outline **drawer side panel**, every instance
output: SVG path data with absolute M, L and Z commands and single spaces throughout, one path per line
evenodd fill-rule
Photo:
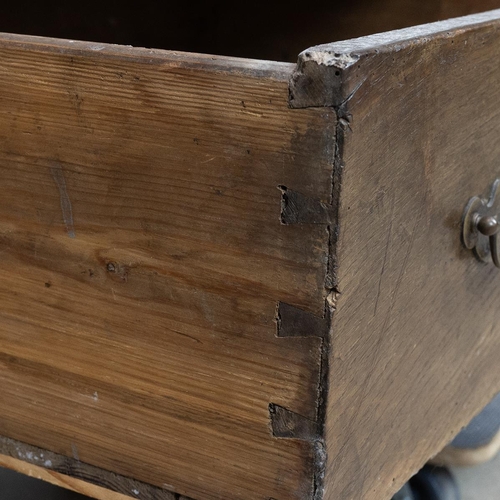
M 5 35 L 0 37 L 0 314 L 0 434 L 63 456 L 190 497 L 204 499 L 300 499 L 312 496 L 315 453 L 311 441 L 273 437 L 269 407 L 274 404 L 311 422 L 316 422 L 323 341 L 320 335 L 277 337 L 277 308 L 282 302 L 321 319 L 325 312 L 329 236 L 326 222 L 286 225 L 281 220 L 283 186 L 326 205 L 331 201 L 335 114 L 330 109 L 296 111 L 288 107 L 288 82 L 292 65 L 229 59 L 87 43 Z

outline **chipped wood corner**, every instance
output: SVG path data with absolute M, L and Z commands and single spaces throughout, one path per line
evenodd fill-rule
M 309 48 L 299 54 L 297 65 L 289 83 L 289 106 L 294 109 L 313 107 L 338 107 L 350 98 L 345 83 L 346 75 L 349 70 L 358 63 L 360 57 L 357 53 L 342 52 L 333 44 L 326 44 Z
M 407 28 L 384 32 L 358 38 L 310 47 L 299 54 L 296 67 L 289 81 L 289 104 L 290 108 L 333 107 L 341 110 L 368 78 L 367 62 L 382 53 L 391 53 L 401 51 L 404 47 L 426 44 L 430 37 L 446 41 L 458 30 L 471 32 L 481 26 L 497 26 L 500 9 L 485 12 Z

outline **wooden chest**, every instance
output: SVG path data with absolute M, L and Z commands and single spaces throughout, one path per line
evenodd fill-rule
M 476 218 L 463 220 L 466 204 L 476 195 L 483 214 L 497 215 L 487 196 L 500 173 L 500 10 L 326 45 L 316 43 L 493 8 L 492 2 L 389 1 L 310 4 L 310 11 L 290 12 L 281 5 L 256 6 L 247 23 L 237 24 L 239 8 L 221 2 L 203 6 L 191 16 L 180 3 L 164 12 L 145 2 L 141 20 L 125 7 L 127 22 L 103 8 L 101 25 L 60 4 L 60 15 L 32 10 L 22 22 L 11 13 L 0 30 L 133 43 L 262 58 L 258 59 L 215 56 L 21 35 L 0 36 L 0 464 L 102 499 L 382 500 L 388 498 L 471 419 L 500 388 L 500 274 L 491 261 L 487 239 L 480 235 L 466 247 L 462 232 L 476 229 Z M 263 58 L 288 59 L 308 45 L 295 62 L 268 62 Z

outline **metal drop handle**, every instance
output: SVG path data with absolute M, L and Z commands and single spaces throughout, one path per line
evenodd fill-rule
M 500 232 L 500 179 L 497 179 L 493 184 L 488 198 L 476 196 L 469 200 L 464 213 L 463 222 L 462 238 L 465 246 L 474 252 L 479 259 L 487 263 L 491 259 L 496 267 L 500 269 L 500 246 L 499 242 Z
M 500 268 L 500 257 L 498 253 L 498 237 L 500 230 L 500 225 L 495 216 L 488 215 L 484 215 L 486 216 L 480 217 L 477 223 L 477 228 L 479 232 L 489 238 L 489 243 L 492 260 L 496 267 Z

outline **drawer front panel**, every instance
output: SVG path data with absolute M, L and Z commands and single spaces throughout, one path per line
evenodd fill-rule
M 335 106 L 339 120 L 337 171 L 341 172 L 339 219 L 340 232 L 337 258 L 340 295 L 331 327 L 330 382 L 326 428 L 328 459 L 325 497 L 332 499 L 387 499 L 432 456 L 439 452 L 500 388 L 500 272 L 492 263 L 480 262 L 462 242 L 462 219 L 467 201 L 480 194 L 487 200 L 494 180 L 500 176 L 500 10 L 484 14 L 312 48 L 302 54 L 292 82 L 296 106 Z M 306 82 L 315 77 L 314 88 Z

